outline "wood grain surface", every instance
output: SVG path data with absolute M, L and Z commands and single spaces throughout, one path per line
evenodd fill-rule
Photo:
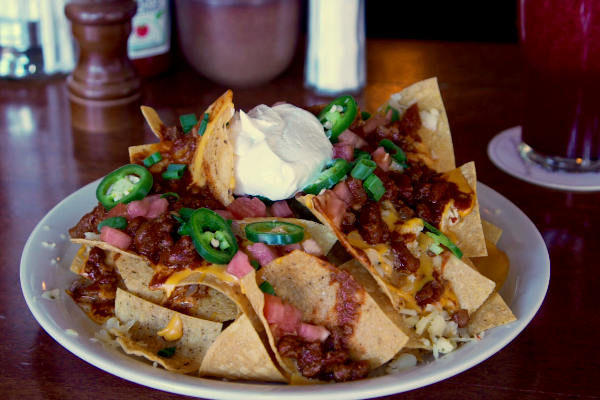
M 368 86 L 357 99 L 362 109 L 373 110 L 391 94 L 414 82 L 434 76 L 438 77 L 452 132 L 458 165 L 474 159 L 479 180 L 501 193 L 527 214 L 541 232 L 549 249 L 551 261 L 550 287 L 542 307 L 526 329 L 501 351 L 475 367 L 439 383 L 406 393 L 385 397 L 389 399 L 584 399 L 600 397 L 600 364 L 594 351 L 600 327 L 598 296 L 600 292 L 600 193 L 577 194 L 541 188 L 518 180 L 497 169 L 486 156 L 487 143 L 500 131 L 521 123 L 522 93 L 518 45 L 372 39 L 367 42 L 368 66 Z M 38 324 L 28 309 L 20 289 L 19 266 L 22 250 L 30 233 L 43 216 L 63 198 L 128 161 L 127 146 L 157 141 L 141 120 L 137 128 L 110 133 L 91 134 L 72 129 L 65 79 L 60 77 L 45 81 L 0 81 L 0 203 L 3 209 L 0 215 L 0 330 L 2 339 L 0 386 L 1 397 L 12 399 L 117 399 L 130 398 L 161 399 L 182 397 L 141 386 L 105 372 L 79 359 L 53 340 Z M 180 62 L 170 74 L 143 83 L 143 102 L 157 110 L 167 125 L 176 123 L 178 114 L 199 113 L 228 88 L 209 83 Z M 301 106 L 328 101 L 303 90 L 303 54 L 299 51 L 293 64 L 284 74 L 263 87 L 233 91 L 235 107 L 247 110 L 261 103 L 270 104 L 282 100 Z

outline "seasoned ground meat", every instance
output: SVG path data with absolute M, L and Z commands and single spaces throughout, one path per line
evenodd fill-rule
M 443 284 L 436 280 L 434 280 L 426 283 L 420 291 L 415 295 L 415 299 L 418 305 L 423 308 L 428 304 L 430 304 L 440 300 L 443 294 L 445 289 Z M 434 277 L 438 274 L 434 273 Z
M 350 176 L 346 182 L 350 191 L 354 197 L 354 201 L 350 206 L 352 210 L 356 211 L 360 211 L 366 204 L 368 200 L 368 196 L 363 186 L 363 182 Z
M 178 125 L 174 125 L 176 126 L 167 127 L 163 133 L 163 139 L 165 140 L 169 140 L 173 141 L 184 135 L 183 129 Z
M 173 291 L 171 295 L 162 306 L 187 315 L 190 315 L 191 311 L 196 307 L 199 300 L 207 296 L 210 289 L 207 285 L 198 285 L 194 284 L 192 285 L 178 286 Z
M 92 212 L 84 215 L 75 227 L 69 229 L 69 233 L 72 238 L 85 238 L 84 232 L 92 232 L 97 233 L 97 225 L 105 219 L 107 213 L 104 207 L 101 203 L 97 203 L 99 204 L 94 208 Z
M 410 136 L 414 139 L 420 143 L 421 139 L 417 132 L 422 127 L 422 121 L 419 112 L 419 108 L 417 103 L 415 103 L 406 110 L 402 119 L 400 122 L 401 127 L 401 131 L 406 135 Z
M 467 326 L 469 322 L 469 315 L 468 310 L 464 309 L 460 309 L 452 315 L 452 320 L 457 323 L 457 324 L 459 328 L 463 328 Z
M 395 241 L 391 243 L 391 247 L 393 255 L 394 255 L 393 268 L 399 271 L 412 274 L 418 270 L 420 266 L 420 260 L 412 255 L 408 249 L 405 244 L 399 241 Z
M 369 369 L 369 362 L 365 360 L 357 361 L 352 361 L 349 357 L 346 351 L 338 349 L 336 350 L 326 349 L 321 341 L 310 342 L 294 335 L 285 335 L 278 341 L 277 348 L 280 354 L 287 357 L 296 359 L 297 366 L 302 375 L 309 378 L 317 378 L 323 380 L 334 380 L 340 382 L 365 378 Z
M 175 227 L 177 222 L 173 216 L 169 213 L 165 212 L 153 220 L 149 221 L 143 222 L 137 231 L 134 239 L 134 243 L 138 253 L 146 256 L 156 264 L 159 260 L 162 251 L 172 246 L 175 242 L 172 235 L 177 232 Z
M 374 202 L 369 202 L 364 208 L 360 214 L 359 221 L 359 232 L 364 241 L 372 245 L 385 242 L 387 230 L 385 225 L 382 220 L 381 216 L 381 212 L 378 204 Z
M 357 219 L 355 214 L 351 211 L 346 211 L 342 220 L 342 231 L 346 233 L 350 232 L 356 229 L 357 225 Z
M 161 264 L 169 268 L 179 270 L 187 267 L 191 269 L 195 268 L 194 264 L 200 265 L 202 259 L 198 253 L 190 236 L 185 235 L 179 238 L 175 244 L 175 245 L 163 251 L 160 256 L 160 264 Z
M 135 238 L 137 232 L 143 223 L 146 222 L 146 218 L 142 216 L 138 216 L 129 221 L 127 226 L 124 230 L 124 232 L 133 238 Z

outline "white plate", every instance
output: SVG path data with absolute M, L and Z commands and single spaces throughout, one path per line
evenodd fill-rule
M 52 209 L 34 229 L 25 246 L 21 261 L 21 285 L 26 302 L 37 321 L 55 340 L 78 357 L 107 372 L 142 385 L 165 391 L 191 396 L 218 399 L 281 399 L 306 399 L 307 394 L 312 399 L 342 400 L 378 397 L 419 388 L 445 379 L 460 373 L 482 362 L 502 349 L 522 331 L 535 315 L 545 296 L 549 281 L 550 269 L 548 252 L 540 233 L 526 215 L 505 198 L 484 184 L 478 186 L 482 217 L 505 230 L 497 246 L 506 252 L 511 262 L 510 273 L 500 293 L 516 315 L 518 321 L 487 331 L 483 340 L 465 345 L 454 352 L 401 373 L 353 382 L 311 386 L 292 386 L 267 384 L 226 382 L 175 374 L 160 368 L 154 368 L 140 358 L 126 355 L 117 350 L 104 348 L 101 344 L 89 340 L 98 329 L 64 291 L 76 277 L 68 268 L 79 246 L 69 243 L 67 230 L 76 224 L 80 218 L 97 204 L 95 196 L 96 181 L 75 192 Z M 43 291 L 61 288 L 61 300 L 49 300 L 42 298 Z M 78 332 L 78 336 L 67 334 L 69 328 Z
M 520 180 L 540 186 L 561 190 L 583 192 L 600 191 L 600 172 L 591 172 L 581 173 L 557 171 L 549 171 L 538 165 L 524 160 L 517 149 L 521 141 L 522 130 L 521 126 L 516 126 L 503 131 L 499 133 L 489 142 L 487 152 L 490 159 L 498 168 Z

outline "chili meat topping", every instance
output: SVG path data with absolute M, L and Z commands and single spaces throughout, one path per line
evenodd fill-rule
M 95 247 L 90 250 L 88 259 L 81 273 L 84 278 L 74 281 L 67 292 L 82 309 L 97 323 L 101 323 L 114 315 L 116 292 L 117 287 L 122 286 L 121 282 L 121 278 L 117 271 L 106 261 L 106 253 L 100 248 Z

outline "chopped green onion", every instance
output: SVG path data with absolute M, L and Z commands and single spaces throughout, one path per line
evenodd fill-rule
M 443 252 L 443 248 L 437 244 L 436 243 L 432 243 L 429 247 L 429 250 L 435 254 L 438 255 L 442 253 Z
M 433 239 L 436 244 L 441 244 L 448 248 L 452 253 L 454 255 L 459 259 L 461 259 L 463 255 L 462 251 L 443 233 L 433 226 L 424 220 L 423 219 L 423 223 L 426 229 L 431 232 L 426 232 L 426 235 Z
M 188 222 L 190 219 L 191 214 L 196 210 L 194 209 L 183 207 L 182 207 L 178 212 L 180 216 L 184 221 Z
M 396 162 L 406 169 L 410 168 L 406 162 L 407 158 L 403 150 L 398 146 L 389 140 L 387 139 L 382 139 L 379 145 L 384 148 Z
M 182 115 L 179 117 L 184 133 L 187 134 L 197 123 L 196 115 L 193 113 L 191 114 Z
M 202 136 L 204 133 L 207 127 L 209 120 L 210 115 L 209 113 L 205 113 L 203 117 L 202 121 L 199 128 L 198 135 Z
M 187 169 L 187 165 L 185 164 L 171 164 L 167 166 L 167 171 L 163 172 L 162 177 L 164 179 L 180 179 L 183 175 L 186 169 Z
M 265 281 L 259 286 L 259 287 L 263 293 L 271 294 L 272 295 L 276 295 L 273 287 L 269 282 Z
M 174 355 L 176 348 L 177 347 L 171 347 L 167 348 L 164 348 L 160 350 L 159 350 L 157 354 L 162 357 L 168 358 Z
M 369 197 L 370 198 L 375 201 L 379 201 L 385 192 L 385 188 L 382 182 L 375 174 L 372 174 L 364 181 L 363 186 Z
M 143 160 L 144 165 L 148 168 L 162 160 L 162 156 L 161 156 L 160 152 L 157 151 Z
M 354 149 L 354 159 L 355 160 L 350 163 L 351 169 L 355 166 L 363 159 L 367 160 L 371 160 L 371 155 L 367 152 L 358 149 Z
M 180 197 L 177 193 L 173 192 L 168 192 L 161 195 L 160 198 L 172 197 L 176 197 L 177 200 L 181 199 L 180 198 Z
M 363 120 L 366 120 L 370 118 L 371 116 L 371 114 L 370 113 L 365 111 L 361 111 L 361 115 Z
M 255 270 L 259 270 L 261 268 L 259 263 L 257 262 L 259 261 L 254 260 L 253 259 L 250 263 Z
M 365 158 L 361 158 L 355 166 L 351 172 L 351 176 L 356 179 L 364 180 L 368 178 L 376 168 L 377 166 L 375 162 L 371 160 Z
M 97 228 L 99 233 L 100 231 L 101 233 L 101 228 L 104 226 L 108 226 L 112 228 L 119 229 L 125 229 L 127 226 L 127 219 L 121 216 L 117 216 L 119 217 L 114 217 L 108 218 L 98 224 Z
M 386 115 L 391 108 L 392 112 L 392 117 L 391 121 L 392 123 L 397 121 L 400 119 L 400 115 L 398 110 L 388 105 L 386 109 Z
M 183 236 L 190 236 L 188 223 L 186 222 L 185 222 L 181 224 L 177 232 L 178 235 Z

